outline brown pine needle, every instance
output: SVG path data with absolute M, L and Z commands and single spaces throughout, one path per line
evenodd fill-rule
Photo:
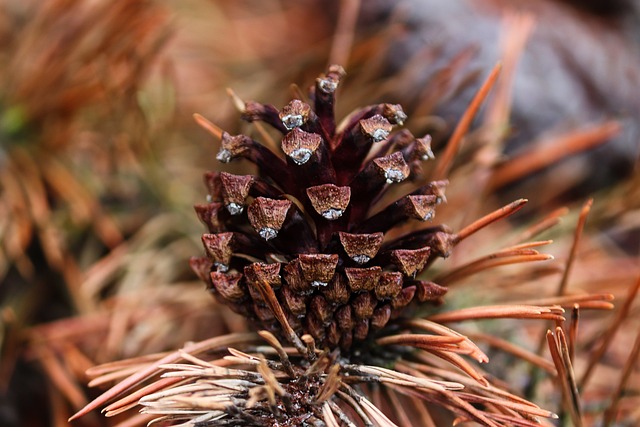
M 92 377 L 96 377 L 123 370 L 133 366 L 138 367 L 143 367 L 150 363 L 158 360 L 172 353 L 172 352 L 151 354 L 113 362 L 109 362 L 89 368 L 86 372 L 87 376 Z
M 204 129 L 219 140 L 221 139 L 224 131 L 219 127 L 208 120 L 201 115 L 196 112 L 193 116 L 194 120 Z
M 544 240 L 542 241 L 536 241 L 519 243 L 509 247 L 501 250 L 499 253 L 507 252 L 516 250 L 521 249 L 525 249 L 543 246 L 549 245 L 549 244 L 553 243 L 553 240 Z
M 563 216 L 565 216 L 569 212 L 569 208 L 563 207 L 555 210 L 545 217 L 540 221 L 532 226 L 528 228 L 523 232 L 515 239 L 514 244 L 527 241 L 558 224 Z
M 103 385 L 118 380 L 125 378 L 135 373 L 140 369 L 147 365 L 133 365 L 127 368 L 105 374 L 93 379 L 88 383 L 88 387 L 95 387 Z
M 578 391 L 575 374 L 570 356 L 570 351 L 565 334 L 561 327 L 559 325 L 556 329 L 556 335 L 558 338 L 560 345 L 561 354 L 568 374 L 567 381 L 570 388 L 571 406 L 571 412 L 573 421 L 575 426 L 579 427 L 583 424 L 582 419 L 582 413 L 580 396 Z
M 333 364 L 329 370 L 329 373 L 324 383 L 322 389 L 318 393 L 316 397 L 316 402 L 324 402 L 329 400 L 336 392 L 340 387 L 342 383 L 339 375 L 340 369 L 340 364 Z
M 290 86 L 290 90 L 292 97 L 292 98 L 301 100 L 308 103 L 308 99 L 298 84 L 292 83 Z
M 606 302 L 611 301 L 615 298 L 612 294 L 606 293 L 601 294 L 570 295 L 563 295 L 561 296 L 526 300 L 511 303 L 523 305 L 547 306 L 549 305 L 560 306 L 564 308 L 572 308 L 574 304 L 578 303 L 582 309 L 590 302 Z
M 640 329 L 639 329 L 631 352 L 624 366 L 616 391 L 613 395 L 612 402 L 605 412 L 605 415 L 603 425 L 606 427 L 610 425 L 615 419 L 619 402 L 622 396 L 640 355 Z
M 180 378 L 162 378 L 134 392 L 127 395 L 121 399 L 109 405 L 102 410 L 108 415 L 106 416 L 116 415 L 121 412 L 121 408 L 129 408 L 138 403 L 141 398 L 161 390 L 175 385 L 184 379 Z
M 593 203 L 593 199 L 589 199 L 583 206 L 577 224 L 571 249 L 559 287 L 557 291 L 557 295 L 563 295 L 566 291 L 568 281 L 572 267 L 574 263 L 577 252 L 577 248 L 586 222 L 586 219 L 589 213 Z
M 340 10 L 338 14 L 338 19 L 329 57 L 329 66 L 333 64 L 342 64 L 347 65 L 355 34 L 355 28 L 360 8 L 360 0 L 340 0 Z
M 409 415 L 404 409 L 404 406 L 401 401 L 396 391 L 390 388 L 385 388 L 384 390 L 386 395 L 388 396 L 390 405 L 393 412 L 398 420 L 400 427 L 411 427 L 415 424 L 410 420 Z
M 603 335 L 603 339 L 599 346 L 595 350 L 591 352 L 587 365 L 587 367 L 580 380 L 579 385 L 583 390 L 590 378 L 592 373 L 611 343 L 623 321 L 626 319 L 632 305 L 640 289 L 640 277 L 636 282 L 634 286 L 631 286 L 622 306 Z
M 527 199 L 519 199 L 475 221 L 458 232 L 454 240 L 455 244 L 456 244 L 494 222 L 507 217 L 513 214 L 522 208 L 528 201 Z
M 448 142 L 444 152 L 440 157 L 432 176 L 432 180 L 439 180 L 446 179 L 452 166 L 453 160 L 459 149 L 463 138 L 469 130 L 474 117 L 490 91 L 495 84 L 502 67 L 501 63 L 497 63 L 465 111 Z
M 161 365 L 175 362 L 181 360 L 181 353 L 176 351 L 152 363 L 111 388 L 97 398 L 90 402 L 68 420 L 71 421 L 77 419 L 96 409 L 147 379 L 155 375 Z M 191 354 L 194 354 L 216 348 L 223 348 L 235 344 L 249 342 L 254 342 L 258 339 L 258 335 L 253 333 L 246 333 L 244 334 L 231 334 L 213 338 L 197 343 L 191 343 L 185 346 L 183 350 Z
M 397 335 L 393 335 L 380 338 L 375 342 L 379 345 L 404 345 L 422 348 L 424 346 L 437 346 L 441 344 L 457 344 L 464 341 L 464 337 L 417 334 L 401 334 Z
M 154 415 L 146 414 L 136 414 L 131 416 L 127 419 L 115 425 L 114 427 L 137 427 L 145 425 L 150 425 L 151 421 L 156 417 Z
M 81 388 L 76 381 L 65 368 L 52 351 L 48 348 L 44 346 L 40 346 L 37 350 L 39 360 L 46 372 L 48 377 L 60 392 L 72 404 L 74 408 L 82 407 L 86 402 L 85 396 Z
M 524 250 L 516 250 L 512 252 L 500 252 L 488 255 L 461 266 L 442 276 L 438 276 L 433 280 L 440 285 L 445 286 L 450 286 L 454 283 L 485 270 L 506 265 L 517 264 L 529 262 L 544 261 L 553 259 L 553 256 L 548 254 L 540 254 L 533 250 L 522 249 Z
M 234 107 L 238 112 L 243 113 L 246 111 L 246 105 L 244 101 L 230 88 L 226 88 L 227 95 L 231 98 L 232 103 Z M 195 114 L 194 117 L 195 119 Z
M 480 384 L 485 387 L 489 387 L 489 382 L 469 363 L 465 359 L 458 355 L 450 352 L 434 350 L 431 353 L 455 366 L 464 372 Z
M 490 192 L 494 191 L 510 183 L 532 174 L 568 156 L 588 149 L 605 142 L 620 132 L 621 127 L 618 122 L 610 121 L 590 129 L 574 132 L 560 136 L 553 140 L 546 143 L 534 143 L 529 146 L 533 148 L 509 160 L 495 170 L 488 184 L 488 188 Z
M 520 305 L 498 305 L 494 306 L 472 307 L 434 315 L 427 318 L 435 322 L 448 323 L 472 320 L 496 319 L 503 318 L 526 319 L 545 319 L 559 321 L 564 321 L 562 314 L 565 311 L 560 307 L 547 307 Z
M 346 385 L 343 387 L 347 390 L 349 394 L 345 393 L 344 391 L 338 390 L 336 394 L 340 397 L 340 399 L 352 408 L 361 419 L 365 426 L 369 427 L 374 425 L 366 414 L 362 408 L 358 403 L 358 401 L 361 397 L 353 389 Z
M 310 358 L 310 360 L 315 360 L 315 354 L 307 353 L 307 348 L 290 325 L 282 308 L 271 286 L 266 281 L 257 282 L 260 293 L 269 306 L 274 316 L 283 328 L 283 331 L 293 346 L 302 354 L 307 354 Z
M 535 19 L 533 15 L 519 12 L 507 12 L 503 18 L 502 29 L 500 37 L 501 55 L 503 62 L 502 77 L 495 87 L 493 96 L 488 102 L 484 122 L 491 132 L 490 140 L 500 141 L 504 137 L 509 121 L 512 101 L 513 83 L 516 73 L 517 66 L 530 36 L 535 26 Z
M 468 335 L 475 340 L 483 341 L 492 346 L 505 352 L 513 355 L 535 366 L 537 366 L 554 376 L 558 373 L 557 372 L 553 364 L 543 357 L 505 340 L 493 335 L 480 333 L 473 333 Z
M 412 404 L 412 408 L 417 414 L 419 418 L 416 424 L 423 427 L 437 427 L 427 408 L 421 400 L 413 396 L 408 396 Z
M 266 341 L 276 350 L 283 365 L 284 369 L 289 376 L 293 378 L 295 375 L 291 362 L 286 352 L 277 338 L 271 333 L 263 330 L 257 333 Z
M 322 407 L 322 413 L 323 417 L 322 418 L 325 423 L 326 427 L 340 427 L 340 425 L 334 415 L 329 404 L 325 402 Z
M 572 365 L 575 359 L 575 349 L 577 341 L 578 326 L 579 322 L 580 310 L 580 304 L 574 304 L 572 312 L 569 333 L 568 345 L 569 349 L 569 357 Z
M 412 319 L 404 322 L 408 326 L 431 332 L 454 337 L 460 337 L 465 339 L 458 344 L 460 347 L 468 350 L 468 355 L 480 363 L 488 363 L 489 359 L 476 344 L 464 335 L 453 330 L 441 324 L 425 319 Z
M 471 403 L 490 404 L 494 404 L 503 408 L 507 408 L 517 412 L 526 413 L 533 416 L 549 418 L 554 418 L 554 414 L 551 412 L 535 406 L 507 401 L 509 400 L 498 399 L 470 393 L 464 393 L 460 392 L 458 395 Z
M 568 351 L 562 328 L 556 326 L 555 333 L 550 330 L 547 331 L 546 337 L 552 359 L 558 373 L 557 379 L 560 384 L 565 404 L 569 409 L 574 426 L 579 427 L 583 426 L 578 394 L 572 367 L 568 355 Z
M 258 121 L 254 121 L 252 124 L 260 135 L 263 144 L 273 151 L 277 152 L 280 148 L 280 146 L 271 136 L 266 130 L 262 123 Z M 228 95 L 231 99 L 234 106 L 238 112 L 243 113 L 246 111 L 246 104 L 231 88 L 227 88 L 226 91 Z M 204 125 L 199 122 L 198 123 L 204 127 Z

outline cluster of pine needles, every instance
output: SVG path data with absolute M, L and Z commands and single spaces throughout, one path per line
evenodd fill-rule
M 52 425 L 63 425 L 75 413 L 73 425 L 229 425 L 430 426 L 468 422 L 483 425 L 633 425 L 640 422 L 637 362 L 640 352 L 637 257 L 625 253 L 596 231 L 600 225 L 615 223 L 620 235 L 637 228 L 639 174 L 576 208 L 529 213 L 527 222 L 503 220 L 526 206 L 522 199 L 498 209 L 496 191 L 563 158 L 601 144 L 621 129 L 616 122 L 606 122 L 532 145 L 528 151 L 504 162 L 500 154 L 509 117 L 510 86 L 533 23 L 524 15 L 505 19 L 503 59 L 478 86 L 477 93 L 446 141 L 435 140 L 436 159 L 423 164 L 424 181 L 448 178 L 447 203 L 438 207 L 438 218 L 456 230 L 459 241 L 449 258 L 435 262 L 425 278 L 449 289 L 442 305 L 423 316 L 403 320 L 396 331 L 375 340 L 384 357 L 379 364 L 325 350 L 310 334 L 289 342 L 259 329 L 209 297 L 188 271 L 187 258 L 199 252 L 197 219 L 189 206 L 204 194 L 196 180 L 211 165 L 211 146 L 185 145 L 186 139 L 204 140 L 203 134 L 146 106 L 140 96 L 154 69 L 179 89 L 166 52 L 211 47 L 200 40 L 170 39 L 167 9 L 152 1 L 130 0 L 117 3 L 50 0 L 33 18 L 1 22 L 3 75 L 0 182 L 0 261 L 2 324 L 0 335 L 0 393 L 25 398 L 33 364 L 44 374 L 38 384 Z M 232 90 L 224 108 L 220 96 L 229 84 L 244 95 L 260 96 L 289 81 L 308 85 L 326 62 L 347 64 L 348 77 L 338 107 L 347 111 L 390 93 L 404 76 L 376 77 L 376 67 L 359 67 L 384 57 L 384 35 L 359 41 L 354 29 L 359 1 L 342 1 L 335 31 L 318 24 L 316 40 L 309 34 L 289 38 L 307 46 L 288 46 L 305 66 L 273 69 L 264 51 L 274 55 L 283 47 L 274 38 L 273 45 L 241 51 L 215 39 L 216 57 L 228 58 L 209 82 L 216 109 L 195 98 L 181 107 L 202 113 L 195 120 L 218 139 L 223 132 L 203 116 L 230 128 L 247 106 Z M 456 89 L 447 87 L 450 75 L 464 68 L 469 55 L 464 53 L 441 72 L 423 94 L 424 102 L 411 110 L 405 127 L 420 135 L 432 124 L 434 103 Z M 237 12 L 233 6 L 219 5 L 209 19 L 218 19 L 219 34 L 269 31 L 274 24 L 267 19 L 225 19 L 225 14 Z M 257 122 L 241 130 L 270 144 L 275 135 Z M 294 6 L 278 15 L 279 26 L 313 13 Z M 257 71 L 250 80 L 234 81 L 232 70 L 248 63 Z M 47 313 L 47 304 L 65 299 L 64 313 Z M 112 386 L 98 397 L 84 386 L 89 378 L 91 387 Z M 8 0 L 4 6 L 13 13 L 26 13 Z M 304 91 L 293 85 L 290 97 L 305 97 Z M 541 197 L 551 199 L 556 189 L 542 189 Z M 245 164 L 227 170 L 254 172 Z M 180 184 L 164 168 L 183 176 Z M 119 210 L 105 213 L 114 199 Z M 169 126 L 175 126 L 174 136 L 164 135 Z M 178 185 L 180 197 L 166 189 Z M 280 91 L 275 102 L 287 103 Z M 107 420 L 94 412 L 103 407 Z

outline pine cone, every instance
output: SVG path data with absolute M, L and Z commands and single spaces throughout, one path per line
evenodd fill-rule
M 349 353 L 365 351 L 368 338 L 387 326 L 390 319 L 402 316 L 406 306 L 415 300 L 421 303 L 437 303 L 447 290 L 434 283 L 415 279 L 435 257 L 448 256 L 454 235 L 444 226 L 434 226 L 397 237 L 387 238 L 398 226 L 412 220 L 423 222 L 432 220 L 437 205 L 444 200 L 445 181 L 429 182 L 373 214 L 372 207 L 397 184 L 406 180 L 418 180 L 422 163 L 432 157 L 429 137 L 417 138 L 406 130 L 392 134 L 392 129 L 403 124 L 406 116 L 399 105 L 384 104 L 368 106 L 350 115 L 340 127 L 334 117 L 335 91 L 345 72 L 340 66 L 332 66 L 316 83 L 311 92 L 313 107 L 296 98 L 279 111 L 273 106 L 247 103 L 243 119 L 264 121 L 282 133 L 281 148 L 285 158 L 246 136 L 223 134 L 218 160 L 224 163 L 245 157 L 259 168 L 257 176 L 210 172 L 205 177 L 210 203 L 196 206 L 198 215 L 210 232 L 201 236 L 207 256 L 192 259 L 192 266 L 219 301 L 264 328 L 300 347 L 298 336 L 309 333 L 321 346 Z

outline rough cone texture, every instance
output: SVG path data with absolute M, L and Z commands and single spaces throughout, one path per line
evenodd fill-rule
M 437 226 L 394 239 L 384 238 L 387 232 L 408 221 L 424 222 L 432 219 L 436 206 L 444 200 L 445 181 L 428 183 L 372 214 L 372 206 L 392 187 L 406 180 L 417 180 L 418 165 L 432 157 L 428 138 L 415 138 L 407 131 L 391 135 L 393 128 L 402 125 L 406 116 L 399 105 L 381 104 L 366 107 L 352 114 L 339 129 L 334 116 L 335 93 L 344 72 L 340 66 L 332 66 L 325 75 L 318 78 L 311 94 L 313 107 L 297 98 L 278 111 L 272 106 L 247 103 L 244 119 L 262 120 L 282 132 L 281 153 L 273 153 L 263 145 L 244 135 L 232 136 L 224 132 L 217 159 L 224 163 L 241 158 L 248 159 L 258 167 L 258 176 L 243 176 L 212 172 L 206 175 L 210 203 L 196 206 L 199 217 L 207 225 L 209 233 L 202 236 L 206 257 L 192 259 L 192 266 L 220 302 L 254 321 L 258 326 L 286 339 L 277 311 L 281 311 L 296 335 L 311 334 L 320 348 L 340 349 L 345 353 L 364 350 L 364 343 L 394 319 L 402 315 L 404 308 L 416 299 L 419 303 L 437 303 L 447 290 L 436 284 L 415 279 L 435 257 L 448 256 L 453 236 L 446 227 Z

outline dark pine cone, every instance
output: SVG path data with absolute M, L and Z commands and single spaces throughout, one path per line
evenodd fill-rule
M 382 104 L 365 107 L 349 116 L 342 125 L 337 125 L 334 115 L 335 92 L 345 72 L 340 66 L 332 66 L 325 75 L 318 78 L 310 94 L 313 107 L 296 98 L 281 110 L 253 102 L 246 103 L 243 118 L 249 121 L 264 121 L 282 133 L 281 152 L 275 153 L 248 136 L 223 134 L 218 160 L 225 163 L 238 158 L 246 158 L 258 167 L 258 176 L 211 172 L 205 175 L 210 203 L 195 206 L 199 217 L 207 225 L 209 233 L 202 236 L 206 257 L 192 258 L 192 267 L 221 303 L 298 346 L 301 334 L 311 334 L 320 346 L 332 349 L 339 347 L 345 352 L 364 349 L 363 341 L 386 326 L 390 319 L 401 316 L 411 302 L 438 302 L 447 289 L 431 282 L 415 279 L 435 258 L 448 256 L 454 236 L 445 226 L 435 226 L 399 236 L 391 231 L 410 220 L 427 221 L 433 218 L 436 206 L 444 200 L 445 181 L 430 182 L 372 214 L 372 208 L 396 184 L 406 180 L 419 181 L 422 162 L 431 158 L 430 137 L 416 138 L 406 130 L 391 134 L 393 127 L 402 125 L 406 116 L 399 105 Z

